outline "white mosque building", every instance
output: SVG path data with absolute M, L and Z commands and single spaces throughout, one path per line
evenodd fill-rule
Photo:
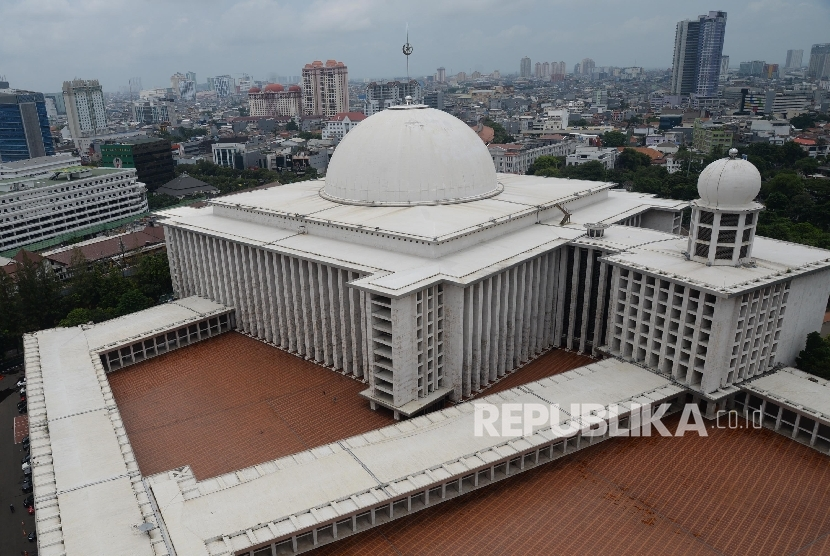
M 704 395 L 717 397 L 735 384 L 779 365 L 792 365 L 809 332 L 819 328 L 830 288 L 830 252 L 755 236 L 761 178 L 754 165 L 733 155 L 712 164 L 700 175 L 700 199 L 692 204 L 692 232 L 688 238 L 680 234 L 681 212 L 689 204 L 613 189 L 614 184 L 496 173 L 479 138 L 457 118 L 421 105 L 401 105 L 373 116 L 347 137 L 335 152 L 325 179 L 239 194 L 211 201 L 206 208 L 171 210 L 165 221 L 174 287 L 179 296 L 199 295 L 236 308 L 240 329 L 304 357 L 367 380 L 366 399 L 409 417 L 446 397 L 464 399 L 552 347 L 612 355 L 649 367 Z
M 210 200 L 205 207 L 170 209 L 164 222 L 177 301 L 103 323 L 39 331 L 24 338 L 38 550 L 44 556 L 106 554 L 161 556 L 270 556 L 301 553 L 460 496 L 608 438 L 564 433 L 546 423 L 514 438 L 473 435 L 474 403 L 465 399 L 553 347 L 593 354 L 598 362 L 481 398 L 492 404 L 592 402 L 621 408 L 627 420 L 634 404 L 702 402 L 709 412 L 725 408 L 760 409 L 763 424 L 830 454 L 830 382 L 790 369 L 809 332 L 819 329 L 830 289 L 830 252 L 754 236 L 761 206 L 754 202 L 762 180 L 753 165 L 733 154 L 706 167 L 699 180 L 700 199 L 692 203 L 690 235 L 681 235 L 681 213 L 689 204 L 622 191 L 611 184 L 495 173 L 486 148 L 471 128 L 446 113 L 416 105 L 401 105 L 373 115 L 346 136 L 334 154 L 326 179 L 273 187 Z M 107 377 L 109 372 L 233 328 L 366 382 L 369 404 L 390 408 L 398 418 L 420 415 L 370 432 L 199 481 L 187 465 L 150 476 L 142 474 Z M 561 413 L 559 422 L 588 423 L 588 413 Z M 460 402 L 441 409 L 432 407 L 447 399 Z

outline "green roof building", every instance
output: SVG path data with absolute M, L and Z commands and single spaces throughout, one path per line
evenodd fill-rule
M 146 184 L 148 191 L 153 191 L 173 179 L 175 162 L 172 157 L 171 145 L 169 140 L 149 137 L 140 137 L 116 143 L 106 143 L 101 145 L 102 166 L 114 168 L 136 168 L 138 180 Z

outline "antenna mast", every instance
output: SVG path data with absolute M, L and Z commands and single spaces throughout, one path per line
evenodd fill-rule
M 409 71 L 409 64 L 408 66 L 409 56 L 413 53 L 413 48 L 410 44 L 408 38 L 408 24 L 407 22 L 406 31 L 406 43 L 403 45 L 402 50 L 403 54 L 406 56 L 407 78 L 407 82 L 411 81 L 410 80 Z

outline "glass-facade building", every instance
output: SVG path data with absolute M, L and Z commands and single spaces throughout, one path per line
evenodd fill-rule
M 55 154 L 45 103 L 44 95 L 40 93 L 7 89 L 0 92 L 0 161 L 7 162 L 23 160 Z
M 716 96 L 721 71 L 723 46 L 727 14 L 722 11 L 711 11 L 706 15 L 701 15 L 697 19 L 678 22 L 676 32 L 671 90 L 674 95 L 694 94 L 698 96 L 711 97 Z

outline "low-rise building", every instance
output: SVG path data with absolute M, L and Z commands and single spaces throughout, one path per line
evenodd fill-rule
M 694 126 L 692 144 L 693 148 L 704 153 L 710 153 L 714 148 L 720 152 L 724 152 L 733 146 L 733 135 L 732 131 L 726 129 L 723 124 L 711 122 L 705 122 L 700 119 L 696 119 Z
M 354 128 L 368 116 L 359 112 L 344 112 L 339 113 L 327 120 L 322 132 L 322 139 L 327 140 L 332 140 L 336 142 L 341 141 L 346 134 Z
M 602 163 L 607 170 L 613 170 L 619 153 L 618 148 L 606 148 L 586 146 L 576 148 L 574 152 L 566 156 L 566 166 L 580 165 L 588 162 L 595 161 Z
M 497 172 L 516 174 L 525 174 L 539 156 L 567 156 L 576 149 L 576 143 L 569 141 L 563 141 L 540 146 L 533 146 L 515 143 L 511 144 L 490 144 L 488 149 Z
M 73 167 L 47 177 L 0 180 L 0 251 L 5 251 L 64 235 L 83 234 L 84 229 L 97 225 L 139 215 L 146 212 L 148 208 L 145 185 L 137 179 L 136 170 L 132 168 L 97 168 Z

